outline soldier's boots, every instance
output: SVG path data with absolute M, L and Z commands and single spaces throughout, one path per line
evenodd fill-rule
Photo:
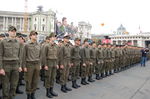
M 96 81 L 92 79 L 92 76 L 89 76 L 88 79 L 89 82 L 94 82 Z
M 78 88 L 75 83 L 77 82 L 73 81 L 72 82 L 72 87 L 76 89 Z
M 77 84 L 76 80 L 72 81 L 72 87 L 76 89 L 80 87 L 81 86 Z
M 76 83 L 75 83 L 78 88 L 81 87 L 81 86 Z
M 19 88 L 19 85 L 18 85 L 16 90 L 16 94 L 23 94 L 23 90 L 22 92 Z
M 50 89 L 48 87 L 46 90 L 46 96 L 49 98 L 53 98 L 53 97 L 50 92 Z
M 108 72 L 105 72 L 105 77 L 109 76 L 108 75 Z
M 85 77 L 84 82 L 88 85 L 89 84 L 86 80 L 86 79 Z
M 67 90 L 66 90 L 64 85 L 61 86 L 61 91 L 65 93 L 67 93 Z
M 59 95 L 55 92 L 54 91 L 52 86 L 49 90 L 50 90 L 50 94 L 53 96 L 57 97 Z
M 117 69 L 114 69 L 114 73 L 117 73 Z
M 86 85 L 85 80 L 85 78 L 82 78 L 81 80 L 81 84 L 84 85 Z
M 27 99 L 32 99 L 31 96 L 31 94 L 27 94 Z
M 113 75 L 112 70 L 110 70 L 109 73 L 109 75 Z
M 31 99 L 37 99 L 35 97 L 35 93 L 33 93 L 35 92 L 31 93 Z
M 105 77 L 104 73 L 101 73 L 101 78 L 104 78 Z
M 96 80 L 100 80 L 101 78 L 99 74 L 96 74 Z
M 64 86 L 67 91 L 72 91 L 72 89 L 68 87 L 67 87 L 66 83 Z

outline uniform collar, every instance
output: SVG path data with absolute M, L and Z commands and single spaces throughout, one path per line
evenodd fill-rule
M 51 46 L 55 46 L 55 43 L 51 44 L 53 43 L 50 43 Z
M 69 44 L 67 43 L 63 44 L 66 46 L 69 46 Z
M 37 40 L 36 42 L 33 42 L 29 41 L 29 44 L 37 44 Z
M 17 42 L 17 39 L 7 38 L 6 40 L 9 42 L 13 42 L 13 41 Z

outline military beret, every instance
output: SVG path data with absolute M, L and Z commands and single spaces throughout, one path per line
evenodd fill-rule
M 68 35 L 67 35 L 62 38 L 69 39 L 70 39 L 70 36 Z
M 48 36 L 47 35 L 45 39 L 47 40 L 51 37 Z
M 8 31 L 17 31 L 17 30 L 14 26 L 10 26 L 8 29 Z
M 64 42 L 62 40 L 58 40 L 58 42 Z
M 89 39 L 86 38 L 84 41 L 85 42 L 89 42 Z
M 48 36 L 51 38 L 52 37 L 56 37 L 56 34 L 54 33 L 52 33 Z
M 0 34 L 0 37 L 5 37 L 5 35 L 4 34 Z
M 35 31 L 31 31 L 29 36 L 36 35 L 37 35 L 39 34 Z
M 81 39 L 79 38 L 75 38 L 75 41 L 81 41 Z

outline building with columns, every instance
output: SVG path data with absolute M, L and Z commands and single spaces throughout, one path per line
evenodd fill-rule
M 128 43 L 130 45 L 142 47 L 149 47 L 150 45 L 150 34 L 148 35 L 143 35 L 145 34 L 141 35 L 126 35 L 120 36 L 122 35 L 118 36 L 120 35 L 116 36 L 110 36 L 112 43 L 112 44 L 123 45 Z
M 23 32 L 24 30 L 24 13 L 22 12 L 16 12 L 4 11 L 0 11 L 0 32 L 3 33 L 8 31 L 8 27 L 12 25 L 16 27 L 18 31 L 19 32 Z M 31 16 L 29 13 L 28 20 L 29 20 L 28 27 L 28 32 L 31 28 L 30 29 L 31 20 Z
M 150 32 L 145 32 L 144 34 L 144 32 L 140 34 L 139 33 L 132 35 L 130 34 L 129 36 L 129 33 L 125 33 L 124 29 L 123 31 L 121 31 L 119 30 L 120 33 L 118 35 L 118 31 L 117 34 L 115 34 L 111 36 L 110 35 L 111 41 L 112 44 L 121 45 L 127 44 L 140 47 L 149 47 L 150 49 Z M 121 34 L 124 33 L 126 34 Z
M 38 32 L 39 34 L 44 35 L 48 35 L 52 32 L 54 32 L 55 25 L 54 22 L 55 24 L 56 13 L 51 10 L 47 11 L 43 11 L 41 6 L 39 6 L 37 11 L 36 12 L 28 13 L 27 16 L 28 23 L 27 24 L 27 34 L 32 30 L 34 30 Z M 17 28 L 17 32 L 25 33 L 24 32 L 24 19 L 25 13 L 23 12 L 18 12 L 4 11 L 0 11 L 0 33 L 7 33 L 8 31 L 8 27 L 12 25 L 16 27 Z
M 78 22 L 78 27 L 79 37 L 83 39 L 86 38 L 91 38 L 91 33 L 92 25 L 89 23 L 83 21 L 79 21 L 81 22 Z
M 129 34 L 124 26 L 121 24 L 120 27 L 118 27 L 116 34 L 117 35 L 128 35 Z

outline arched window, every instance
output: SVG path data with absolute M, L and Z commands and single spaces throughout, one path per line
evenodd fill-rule
M 34 24 L 34 30 L 38 29 L 37 28 L 36 24 Z
M 42 26 L 42 31 L 45 31 L 45 25 Z

